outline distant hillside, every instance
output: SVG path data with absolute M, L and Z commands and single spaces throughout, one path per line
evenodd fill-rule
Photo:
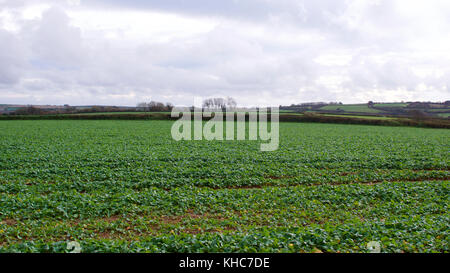
M 309 103 L 287 106 L 280 106 L 281 111 L 304 113 L 309 112 L 321 114 L 350 115 L 370 116 L 391 117 L 415 117 L 420 116 L 438 118 L 448 118 L 450 115 L 450 101 L 444 102 L 379 102 L 381 103 L 373 102 L 363 104 L 319 103 Z
M 404 120 L 412 120 L 421 124 L 424 120 L 441 120 L 446 123 L 450 120 L 450 101 L 444 102 L 371 102 L 364 104 L 353 104 L 331 103 L 318 102 L 314 103 L 305 103 L 287 106 L 280 106 L 280 113 L 284 119 L 291 120 L 307 120 L 311 121 L 339 123 L 344 122 L 373 124 L 378 123 L 386 125 L 398 123 L 400 118 L 402 124 L 409 123 Z M 0 112 L 2 119 L 28 119 L 72 119 L 161 119 L 167 119 L 170 114 L 170 108 L 166 107 L 149 110 L 152 108 L 139 107 L 117 106 L 100 106 L 96 105 L 86 106 L 52 105 L 16 105 L 0 104 Z M 291 114 L 298 115 L 316 115 L 305 117 L 286 117 Z M 440 121 L 432 121 L 435 123 L 440 124 Z

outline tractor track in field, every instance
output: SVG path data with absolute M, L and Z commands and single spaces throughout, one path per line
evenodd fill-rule
M 413 182 L 417 182 L 442 181 L 450 181 L 450 176 L 446 177 L 440 177 L 442 178 L 435 177 L 425 178 L 407 179 L 403 179 L 399 180 L 399 179 L 371 181 L 364 181 L 342 182 L 323 183 L 311 184 L 293 184 L 289 185 L 283 184 L 270 184 L 270 183 L 255 185 L 232 186 L 220 187 L 214 187 L 202 186 L 202 188 L 208 188 L 216 190 L 227 189 L 257 189 L 278 187 L 282 188 L 287 187 L 291 187 L 302 186 L 306 187 L 329 186 L 354 185 L 358 184 L 369 186 L 379 184 L 386 182 L 391 183 Z M 169 188 L 165 190 L 170 190 Z

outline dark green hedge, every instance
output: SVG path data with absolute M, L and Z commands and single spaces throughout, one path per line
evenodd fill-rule
M 385 126 L 409 126 L 435 128 L 445 128 L 450 129 L 450 122 L 443 119 L 434 119 L 430 118 L 421 120 L 416 120 L 403 118 L 395 119 L 366 119 L 362 118 L 340 117 L 317 115 L 302 115 L 280 114 L 279 119 L 282 122 L 314 122 L 327 123 L 350 124 L 376 125 Z M 12 115 L 6 115 L 0 116 L 0 120 L 175 120 L 178 118 L 172 118 L 170 114 L 162 113 L 153 113 L 149 114 L 105 114 L 79 115 L 75 114 L 71 115 L 22 115 L 18 116 Z M 210 118 L 204 117 L 203 120 L 209 120 Z M 248 113 L 246 116 L 246 120 L 248 120 Z M 270 121 L 270 114 L 268 118 Z

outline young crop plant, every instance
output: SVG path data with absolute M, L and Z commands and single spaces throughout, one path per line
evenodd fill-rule
M 174 141 L 170 133 L 174 121 L 167 120 L 5 120 L 0 123 L 0 252 L 70 252 L 77 248 L 81 253 L 100 252 L 370 252 L 375 243 L 382 252 L 449 252 L 448 213 L 450 186 L 450 131 L 446 129 L 305 123 L 280 123 L 279 149 L 269 152 L 260 152 L 260 141 L 241 140 L 237 141 Z

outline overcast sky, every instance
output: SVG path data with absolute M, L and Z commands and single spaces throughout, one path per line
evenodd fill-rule
M 311 101 L 340 101 L 347 103 L 374 101 L 402 101 L 417 100 L 442 101 L 450 99 L 450 1 L 442 0 L 219 0 L 0 0 L 0 103 L 85 105 L 90 104 L 117 105 L 134 105 L 141 101 L 154 100 L 182 105 L 191 105 L 195 97 L 232 96 L 242 105 L 282 105 Z

